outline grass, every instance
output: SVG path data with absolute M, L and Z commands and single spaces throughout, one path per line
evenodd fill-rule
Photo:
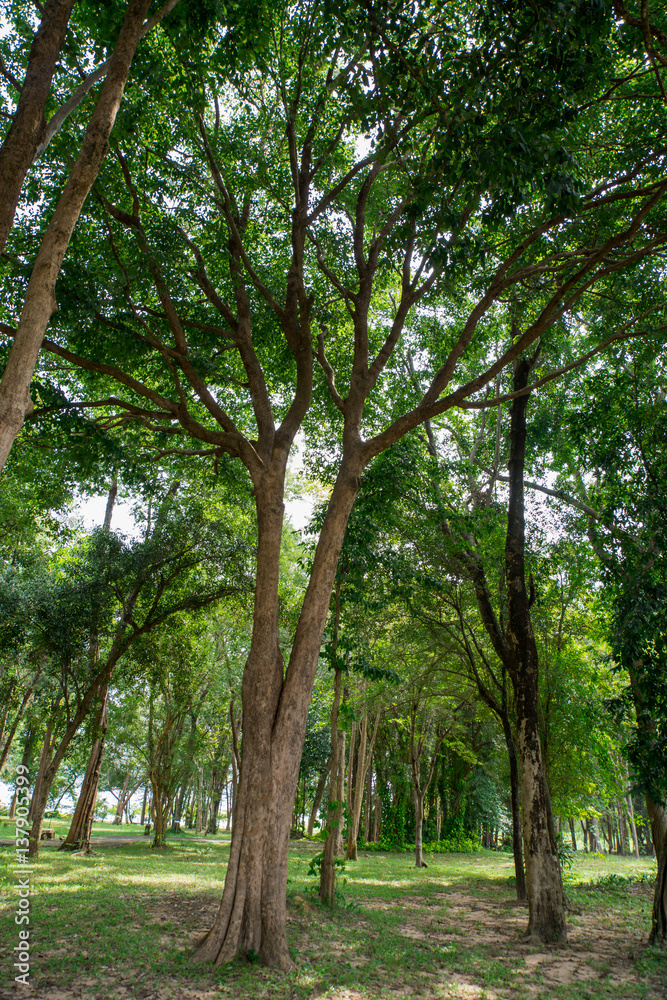
M 527 913 L 513 901 L 511 857 L 487 851 L 472 855 L 429 855 L 429 869 L 416 870 L 407 854 L 363 854 L 346 869 L 342 906 L 331 910 L 319 906 L 308 864 L 321 845 L 299 841 L 292 845 L 288 886 L 289 938 L 298 967 L 287 976 L 243 961 L 216 970 L 191 964 L 192 940 L 210 926 L 222 892 L 229 838 L 222 834 L 203 843 L 179 836 L 163 851 L 152 851 L 145 837 L 135 845 L 105 848 L 92 857 L 75 857 L 49 849 L 42 851 L 32 876 L 31 923 L 31 983 L 37 997 L 127 1000 L 224 1000 L 396 1000 L 400 997 L 563 1000 L 650 1000 L 667 995 L 664 953 L 643 946 L 650 915 L 651 887 L 642 883 L 600 878 L 609 874 L 634 878 L 651 871 L 652 861 L 578 855 L 568 878 L 570 944 L 567 949 L 534 948 L 519 941 Z M 2 886 L 0 996 L 12 985 L 11 952 L 18 935 L 13 920 L 16 898 L 13 850 L 0 849 L 0 877 Z M 110 834 L 111 824 L 96 824 L 96 833 Z M 128 827 L 112 830 L 127 835 Z
M 119 836 L 124 838 L 136 836 L 140 842 L 143 838 L 144 827 L 137 822 L 119 825 L 109 822 L 95 821 L 92 830 L 92 836 L 97 837 Z M 53 829 L 57 838 L 65 836 L 70 827 L 72 817 L 62 818 L 45 818 L 42 829 Z M 0 839 L 13 839 L 16 825 L 5 817 L 0 817 Z M 184 830 L 180 833 L 175 835 L 169 835 L 177 840 L 186 839 L 197 839 L 204 834 L 197 834 L 192 830 Z M 207 839 L 220 840 L 228 839 L 230 835 L 221 832 L 213 837 L 207 837 Z

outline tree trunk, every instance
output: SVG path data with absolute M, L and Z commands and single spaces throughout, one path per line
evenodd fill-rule
M 334 698 L 331 713 L 331 733 L 332 753 L 326 827 L 326 838 L 322 856 L 319 893 L 321 901 L 332 906 L 335 899 L 335 883 L 336 879 L 335 862 L 338 841 L 343 818 L 344 765 L 346 734 L 338 729 L 338 717 L 341 698 L 342 678 L 342 671 L 336 667 L 334 686 Z M 337 621 L 334 631 L 334 657 L 337 634 Z M 339 588 L 337 594 L 336 614 L 339 615 Z
M 314 826 L 321 803 L 329 774 L 331 769 L 331 757 L 327 765 L 320 777 L 316 789 L 312 807 L 309 817 L 307 828 L 307 837 L 312 838 L 314 834 Z
M 46 128 L 45 109 L 51 86 L 54 69 L 65 39 L 68 24 L 75 0 L 46 0 L 41 10 L 41 21 L 31 46 L 27 70 L 11 125 L 0 150 L 0 175 L 2 179 L 2 189 L 0 193 L 0 251 L 4 246 L 13 223 L 16 207 L 24 180 Z
M 189 771 L 181 785 L 174 804 L 174 808 L 172 820 L 172 833 L 176 833 L 181 832 L 180 822 L 184 811 L 184 806 L 186 802 L 186 797 L 189 785 L 190 775 Z
M 368 843 L 371 839 L 371 819 L 372 807 L 373 785 L 373 767 L 372 754 L 369 754 L 369 762 L 367 774 L 367 782 L 365 803 L 364 830 L 364 840 Z
M 34 783 L 32 796 L 27 819 L 33 821 L 40 799 L 41 789 L 48 766 L 52 749 L 51 744 L 51 738 L 55 721 L 53 720 L 48 723 L 45 734 L 40 753 L 40 762 L 36 778 Z
M 359 485 L 363 464 L 360 458 L 343 458 L 323 524 L 285 673 L 279 643 L 279 608 L 278 591 L 283 520 L 284 484 L 289 445 L 276 433 L 268 469 L 254 479 L 257 510 L 257 570 L 252 642 L 242 681 L 243 726 L 241 768 L 228 866 L 222 900 L 214 925 L 196 952 L 196 959 L 223 964 L 238 955 L 256 954 L 264 964 L 288 970 L 293 968 L 286 937 L 286 891 L 290 824 L 310 701 L 339 556 L 348 519 Z
M 131 772 L 129 770 L 126 774 L 122 788 L 119 793 L 115 816 L 114 817 L 114 825 L 122 825 L 122 818 L 125 805 L 127 789 L 128 788 L 131 776 Z
M 512 823 L 512 841 L 517 901 L 524 902 L 527 898 L 527 892 L 523 860 L 522 839 L 521 810 L 520 801 L 521 797 L 519 767 L 517 758 L 516 747 L 511 730 L 509 719 L 506 714 L 503 723 L 503 729 L 510 767 L 510 780 Z
M 380 716 L 380 709 L 378 709 L 367 754 L 368 718 L 366 711 L 363 717 L 360 734 L 360 740 L 357 755 L 357 765 L 355 773 L 354 793 L 348 834 L 347 855 L 348 860 L 357 860 L 357 845 L 362 807 L 366 780 L 366 775 L 372 756 L 377 733 Z
M 197 789 L 196 820 L 195 832 L 198 834 L 202 833 L 203 829 L 202 818 L 202 810 L 203 804 L 202 800 L 203 794 L 203 769 L 200 768 L 198 772 Z
M 36 672 L 28 689 L 23 696 L 21 704 L 18 709 L 15 717 L 6 738 L 0 757 L 0 773 L 5 764 L 11 748 L 15 734 L 26 707 L 32 695 L 37 682 L 42 672 L 41 666 Z
M 526 589 L 525 568 L 524 468 L 525 458 L 527 395 L 513 399 L 511 413 L 509 474 L 510 488 L 505 558 L 508 604 L 508 627 L 506 636 L 511 652 L 511 675 L 514 688 L 519 740 L 523 835 L 529 915 L 527 936 L 545 943 L 565 942 L 567 937 L 561 874 L 549 827 L 550 798 L 546 780 L 539 733 L 538 698 L 538 656 L 530 614 L 530 600 Z M 521 357 L 514 364 L 514 392 L 525 389 L 533 362 Z
M 214 836 L 218 831 L 218 815 L 220 802 L 224 785 L 226 782 L 228 770 L 228 765 L 226 765 L 223 771 L 219 771 L 216 765 L 212 779 L 211 809 L 206 832 Z
M 655 884 L 649 944 L 664 944 L 667 940 L 667 810 L 647 797 L 646 803 L 651 827 L 651 833 L 657 864 L 657 875 Z
M 424 867 L 423 856 L 423 830 L 424 808 L 424 801 L 425 793 L 419 790 L 413 786 L 413 802 L 415 814 L 415 867 L 420 868 Z
M 145 18 L 152 0 L 129 0 L 123 24 L 111 57 L 106 77 L 86 131 L 80 154 L 72 168 L 51 220 L 42 238 L 27 287 L 21 316 L 4 374 L 0 383 L 0 472 L 4 466 L 12 444 L 23 424 L 25 415 L 32 412 L 33 406 L 29 393 L 31 380 L 48 322 L 57 308 L 55 293 L 56 281 L 75 226 L 88 193 L 97 176 L 106 151 L 136 48 L 141 37 Z
M 569 818 L 568 822 L 571 838 L 572 849 L 575 853 L 577 850 L 577 843 L 576 839 L 575 826 L 573 818 Z
M 153 793 L 154 838 L 152 847 L 159 849 L 166 847 L 166 839 L 169 810 L 171 806 L 171 801 L 165 797 L 159 788 L 153 776 L 151 776 L 151 781 Z
M 631 794 L 628 794 L 626 800 L 628 811 L 628 816 L 632 838 L 634 853 L 636 858 L 640 858 L 639 843 L 635 819 L 634 808 Z
M 102 702 L 96 725 L 96 733 L 86 771 L 69 831 L 59 850 L 82 850 L 86 853 L 91 853 L 91 835 L 100 777 L 101 767 L 108 724 L 106 711 L 109 686 L 107 685 L 101 695 Z
M 589 842 L 591 851 L 594 852 L 601 853 L 601 848 L 602 846 L 600 840 L 599 826 L 597 816 L 593 815 L 590 820 L 589 835 Z
M 375 800 L 373 823 L 373 842 L 377 843 L 379 841 L 381 833 L 382 803 L 380 795 L 376 793 Z

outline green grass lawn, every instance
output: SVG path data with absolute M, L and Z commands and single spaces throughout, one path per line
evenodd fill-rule
M 12 949 L 17 940 L 14 853 L 9 847 L 0 850 L 2 896 L 0 974 L 0 997 L 34 995 L 43 1000 L 140 1000 L 146 998 L 181 1000 L 261 1000 L 387 1000 L 400 997 L 574 1000 L 650 1000 L 667 996 L 665 953 L 645 947 L 652 887 L 629 879 L 652 871 L 651 860 L 578 855 L 568 876 L 569 947 L 537 949 L 520 942 L 527 912 L 513 901 L 511 856 L 487 851 L 472 855 L 428 855 L 429 869 L 415 870 L 411 854 L 364 854 L 346 869 L 341 905 L 332 911 L 319 905 L 307 867 L 321 845 L 295 841 L 290 852 L 289 903 L 289 939 L 298 968 L 287 976 L 241 961 L 218 970 L 191 964 L 192 942 L 210 926 L 222 891 L 229 837 L 220 835 L 202 844 L 179 836 L 163 851 L 152 851 L 147 839 L 133 846 L 108 847 L 88 858 L 43 849 L 32 876 L 31 923 L 31 993 L 13 986 Z M 96 823 L 96 833 L 128 832 L 129 828 Z
M 91 832 L 94 837 L 120 836 L 125 837 L 135 836 L 143 837 L 144 827 L 137 822 L 131 824 L 125 823 L 118 825 L 111 822 L 95 821 Z M 43 829 L 54 829 L 57 838 L 66 836 L 71 824 L 71 817 L 65 818 L 48 818 L 44 820 Z M 13 821 L 9 821 L 6 816 L 1 816 L 0 821 L 0 839 L 10 839 L 14 837 L 15 826 Z M 194 830 L 183 830 L 182 833 L 168 836 L 177 840 L 199 838 L 204 834 L 195 834 Z M 221 832 L 211 839 L 223 839 L 230 836 Z

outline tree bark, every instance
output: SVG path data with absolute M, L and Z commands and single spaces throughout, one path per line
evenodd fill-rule
M 337 668 L 335 673 L 334 698 L 331 714 L 331 733 L 332 753 L 326 827 L 326 838 L 322 857 L 319 894 L 322 901 L 328 905 L 333 905 L 335 898 L 335 883 L 336 879 L 335 862 L 340 831 L 343 821 L 344 766 L 346 737 L 344 731 L 338 730 L 338 717 L 341 698 L 342 680 L 342 671 Z
M 508 716 L 503 721 L 503 730 L 510 767 L 510 785 L 512 820 L 512 842 L 515 873 L 516 895 L 518 901 L 522 902 L 527 899 L 527 891 L 523 858 L 521 812 L 521 798 L 520 779 L 516 748 Z
M 96 732 L 88 764 L 69 831 L 59 850 L 73 851 L 80 850 L 91 854 L 91 836 L 106 735 L 108 727 L 107 714 L 108 684 L 100 696 L 102 702 L 96 725 Z
M 41 22 L 32 42 L 26 75 L 21 87 L 19 100 L 11 125 L 0 150 L 0 176 L 2 180 L 2 188 L 0 192 L 0 251 L 3 248 L 12 226 L 20 193 L 27 173 L 46 128 L 45 110 L 57 59 L 62 49 L 69 21 L 75 0 L 46 0 L 42 8 Z
M 117 805 L 113 823 L 116 825 L 122 825 L 122 820 L 126 799 L 127 789 L 129 785 L 131 777 L 131 773 L 129 770 L 126 774 L 123 785 L 119 793 Z
M 378 708 L 371 738 L 367 753 L 368 715 L 364 712 L 360 734 L 360 741 L 357 756 L 357 765 L 355 775 L 355 786 L 348 834 L 347 855 L 348 860 L 358 860 L 357 845 L 362 807 L 364 795 L 367 772 L 373 752 L 380 718 L 381 710 Z
M 70 173 L 51 220 L 42 239 L 28 284 L 20 320 L 0 387 L 0 472 L 4 466 L 13 442 L 33 404 L 29 394 L 30 384 L 45 331 L 51 317 L 56 310 L 55 285 L 73 231 L 88 193 L 97 176 L 108 147 L 110 137 L 138 42 L 142 36 L 143 24 L 152 0 L 129 0 L 126 13 L 101 91 L 87 128 L 81 151 Z
M 6 762 L 8 756 L 20 721 L 32 695 L 38 679 L 40 677 L 42 668 L 40 667 L 35 673 L 29 688 L 24 694 L 21 704 L 18 709 L 6 738 L 0 757 L 0 773 Z
M 314 826 L 324 793 L 331 768 L 331 757 L 326 767 L 321 775 L 316 788 L 314 799 L 307 826 L 307 836 L 312 838 L 314 834 Z
M 510 488 L 505 558 L 508 604 L 508 627 L 506 636 L 510 649 L 509 668 L 514 687 L 519 743 L 523 836 L 529 916 L 527 936 L 545 943 L 565 942 L 567 937 L 561 874 L 549 827 L 550 798 L 546 780 L 539 733 L 538 698 L 538 656 L 530 614 L 530 600 L 526 589 L 525 568 L 524 468 L 525 456 L 527 395 L 513 399 L 511 413 L 509 474 Z M 514 363 L 514 392 L 526 388 L 534 361 L 521 358 Z
M 667 940 L 667 810 L 647 797 L 646 803 L 651 827 L 651 833 L 657 864 L 657 873 L 654 893 L 649 944 L 664 944 Z
M 415 814 L 415 867 L 420 868 L 424 867 L 423 856 L 423 830 L 424 808 L 424 800 L 425 794 L 423 790 L 417 788 L 413 786 L 413 803 Z
M 628 794 L 626 798 L 626 802 L 628 809 L 628 816 L 632 839 L 634 853 L 636 858 L 640 858 L 639 841 L 635 819 L 634 808 L 631 794 Z

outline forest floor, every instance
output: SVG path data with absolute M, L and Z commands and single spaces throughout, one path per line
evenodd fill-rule
M 193 943 L 211 925 L 223 886 L 229 839 L 221 835 L 204 843 L 176 837 L 164 851 L 153 852 L 145 840 L 134 845 L 106 847 L 88 858 L 43 850 L 30 877 L 30 987 L 15 983 L 12 962 L 19 929 L 14 922 L 18 896 L 13 850 L 0 849 L 0 997 L 4 1000 L 36 997 L 40 1000 L 265 1000 L 401 1000 L 414 997 L 429 1000 L 662 1000 L 667 997 L 667 954 L 645 945 L 651 905 L 652 860 L 579 854 L 566 877 L 570 904 L 567 947 L 537 947 L 520 942 L 527 911 L 514 901 L 511 855 L 486 851 L 471 855 L 427 855 L 429 868 L 417 870 L 409 853 L 360 853 L 359 862 L 349 862 L 341 882 L 339 906 L 332 910 L 320 906 L 308 865 L 321 844 L 301 841 L 292 843 L 288 891 L 290 944 L 297 968 L 290 975 L 269 971 L 255 964 L 236 962 L 217 970 L 190 964 Z

